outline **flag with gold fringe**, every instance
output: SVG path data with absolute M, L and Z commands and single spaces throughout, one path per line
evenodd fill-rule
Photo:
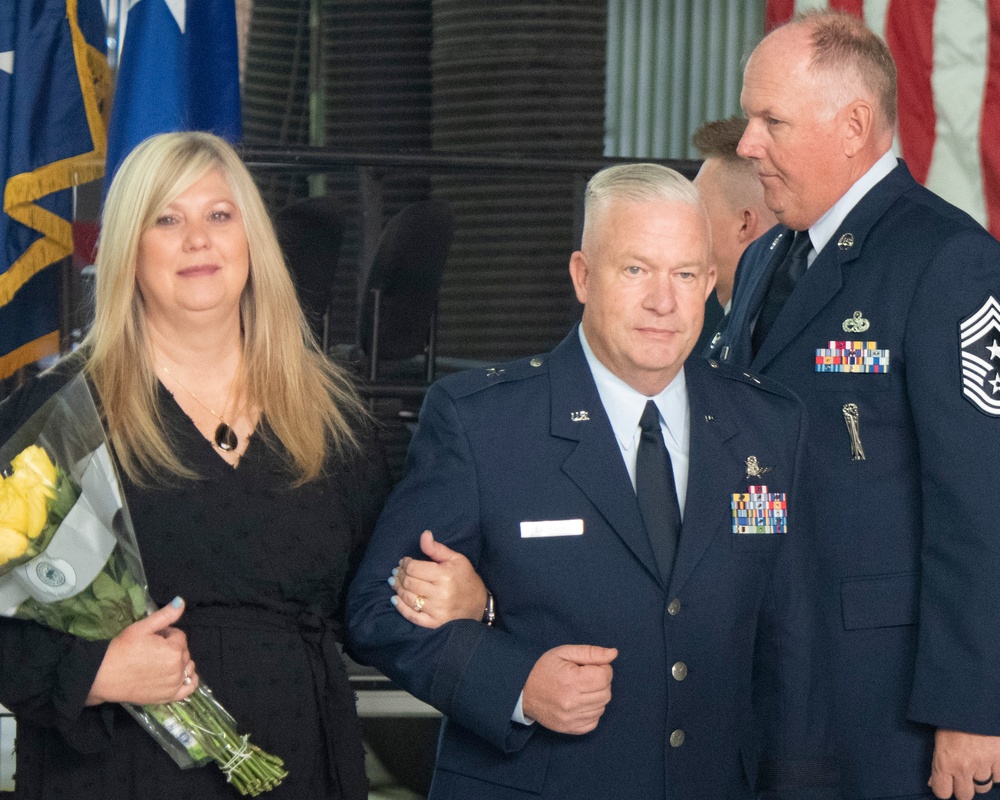
M 3 0 L 0 4 L 0 181 L 3 187 L 3 212 L 0 216 L 0 379 L 9 375 L 19 368 L 59 349 L 59 263 L 73 252 L 71 187 L 100 178 L 104 171 L 106 132 L 102 112 L 110 93 L 110 72 L 106 58 L 106 24 L 100 0 Z

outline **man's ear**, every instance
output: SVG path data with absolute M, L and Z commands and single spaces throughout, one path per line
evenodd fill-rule
M 705 295 L 704 300 L 707 301 L 709 296 L 710 296 L 716 285 L 718 276 L 717 269 L 714 265 L 710 265 L 707 270 L 707 275 Z
M 740 216 L 741 218 L 741 224 L 738 233 L 739 242 L 742 244 L 747 243 L 752 239 L 756 224 L 757 218 L 756 212 L 748 206 L 742 209 Z
M 761 223 L 760 216 L 754 208 L 750 207 L 745 207 L 741 213 L 742 223 L 738 233 L 738 238 L 739 242 L 744 248 L 757 238 L 764 232 L 759 229 Z
M 579 302 L 585 305 L 587 296 L 587 283 L 589 276 L 589 271 L 585 254 L 579 250 L 574 252 L 571 256 L 569 264 L 569 270 L 577 298 Z
M 874 109 L 866 100 L 856 100 L 848 105 L 842 112 L 844 139 L 843 144 L 845 156 L 852 158 L 867 147 L 873 135 L 874 117 Z

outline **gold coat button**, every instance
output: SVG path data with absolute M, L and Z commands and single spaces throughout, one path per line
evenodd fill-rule
M 537 358 L 532 358 L 530 362 L 530 366 L 535 367 L 540 367 L 543 363 L 541 359 L 536 357 Z
M 682 681 L 687 677 L 688 669 L 684 662 L 678 661 L 672 667 L 671 672 L 675 680 Z
M 676 616 L 680 612 L 681 608 L 681 604 L 679 599 L 674 598 L 668 605 L 667 609 L 668 613 L 672 616 Z
M 677 729 L 672 732 L 669 738 L 670 745 L 676 748 L 682 746 L 685 740 L 685 734 L 683 730 Z

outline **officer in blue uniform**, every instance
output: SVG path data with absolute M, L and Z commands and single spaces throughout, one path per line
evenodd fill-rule
M 891 151 L 896 115 L 895 69 L 885 44 L 853 17 L 827 12 L 802 17 L 766 36 L 746 65 L 742 102 L 750 122 L 738 150 L 757 164 L 767 203 L 782 223 L 749 247 L 738 269 L 731 319 L 719 353 L 722 360 L 761 372 L 791 388 L 804 402 L 809 415 L 805 500 L 817 525 L 825 618 L 831 629 L 834 716 L 831 724 L 847 798 L 952 797 L 967 800 L 1000 779 L 1000 581 L 1000 548 L 995 499 L 1000 476 L 1000 245 L 972 219 L 917 184 Z
M 656 165 L 626 165 L 603 170 L 588 185 L 583 246 L 569 266 L 578 297 L 585 305 L 582 323 L 551 353 L 506 365 L 447 377 L 430 388 L 410 450 L 408 472 L 384 510 L 348 599 L 349 637 L 355 654 L 443 712 L 445 719 L 430 797 L 496 800 L 523 798 L 725 798 L 833 796 L 820 754 L 821 695 L 809 678 L 815 607 L 811 592 L 809 526 L 792 501 L 806 431 L 801 405 L 789 392 L 751 373 L 695 358 L 685 364 L 701 328 L 704 302 L 713 285 L 705 212 L 694 187 L 677 173 Z M 385 581 L 402 556 L 420 557 L 419 539 L 424 528 L 473 563 L 497 599 L 496 620 L 462 619 L 427 628 L 435 598 L 400 589 L 398 597 Z M 648 479 L 657 464 L 665 469 L 659 482 Z

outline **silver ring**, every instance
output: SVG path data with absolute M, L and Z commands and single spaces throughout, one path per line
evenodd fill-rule
M 419 613 L 421 612 L 426 602 L 426 598 L 418 595 L 415 600 L 413 606 L 414 610 Z

